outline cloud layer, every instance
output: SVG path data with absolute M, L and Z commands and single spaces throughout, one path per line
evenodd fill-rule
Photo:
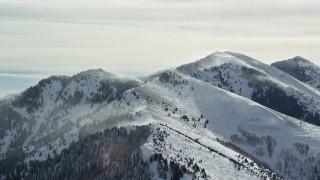
M 138 0 L 133 1 L 125 0 L 89 0 L 0 0 L 0 71 L 24 70 L 45 72 L 45 74 L 70 74 L 91 68 L 102 68 L 117 74 L 138 76 L 147 74 L 155 71 L 193 61 L 217 50 L 230 50 L 244 53 L 267 63 L 300 55 L 320 65 L 319 47 L 320 43 L 320 0 L 285 0 L 281 1 L 245 0 Z

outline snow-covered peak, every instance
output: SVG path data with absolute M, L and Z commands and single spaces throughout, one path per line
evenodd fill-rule
M 320 68 L 319 66 L 304 58 L 299 56 L 296 56 L 296 57 L 286 60 L 276 62 L 271 64 L 273 66 L 285 72 L 295 78 L 317 89 L 320 89 Z
M 238 64 L 239 65 L 243 65 L 246 63 L 238 58 L 229 52 L 221 52 L 217 51 L 199 60 L 192 63 L 187 64 L 177 67 L 177 70 L 182 73 L 187 74 L 193 73 L 199 70 L 216 66 L 219 66 L 226 63 Z
M 288 66 L 292 66 L 309 67 L 318 67 L 319 69 L 319 66 L 304 58 L 300 56 L 295 56 L 295 57 L 285 60 L 275 62 L 270 65 L 274 66 L 272 65 L 282 64 Z
M 296 63 L 300 63 L 312 65 L 312 63 L 308 60 L 300 56 L 297 56 L 295 57 L 291 59 L 289 59 Z
M 225 53 L 230 55 L 238 59 L 238 61 L 241 61 L 246 64 L 249 65 L 253 66 L 263 64 L 263 63 L 255 59 L 243 54 L 236 52 L 229 51 L 225 51 Z
M 270 66 L 255 59 L 243 54 L 236 52 L 231 51 L 227 51 L 219 52 L 221 51 L 217 51 L 199 60 L 192 63 L 186 64 L 178 67 L 177 70 L 183 73 L 188 74 L 193 73 L 196 71 L 216 66 L 220 66 L 223 64 L 228 63 L 241 66 L 245 66 L 249 68 L 255 68 L 261 70 L 265 68 L 265 66 Z
M 315 97 L 319 97 L 320 94 L 312 89 L 308 86 L 301 82 L 293 78 L 279 69 L 271 67 L 270 65 L 263 63 L 255 59 L 240 53 L 229 51 L 223 52 L 216 52 L 207 56 L 204 58 L 194 62 L 180 66 L 176 68 L 179 72 L 186 74 L 191 74 L 197 71 L 212 67 L 219 66 L 225 63 L 230 63 L 236 65 L 254 69 L 269 75 L 272 78 L 279 83 L 285 86 L 292 87 L 304 93 L 309 94 Z
M 116 79 L 119 77 L 109 72 L 104 71 L 104 70 L 100 68 L 98 69 L 92 69 L 85 71 L 83 71 L 79 73 L 74 76 L 76 78 L 81 77 L 79 78 L 83 77 L 87 77 L 97 79 Z

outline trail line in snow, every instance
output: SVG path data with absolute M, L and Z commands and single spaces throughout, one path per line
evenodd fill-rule
M 239 162 L 231 158 L 226 156 L 222 153 L 210 147 L 199 142 L 199 139 L 194 139 L 187 135 L 180 132 L 179 131 L 165 125 L 161 123 L 156 123 L 159 125 L 166 128 L 171 130 L 183 136 L 188 139 L 193 141 L 203 147 L 209 150 L 211 151 L 209 152 L 213 152 L 223 157 L 224 158 L 226 158 L 235 164 L 237 164 L 237 165 L 247 169 L 248 170 L 250 170 L 250 168 L 242 163 Z M 260 167 L 263 167 L 264 170 L 268 172 L 268 170 L 271 175 L 270 175 L 272 179 L 279 179 L 283 180 L 285 178 L 283 177 L 277 173 L 273 171 L 268 168 L 265 167 L 259 163 L 258 163 L 251 159 L 242 155 L 244 157 L 251 160 Z M 272 174 L 276 175 L 275 176 L 275 178 L 272 177 Z M 260 174 L 255 174 L 258 175 Z

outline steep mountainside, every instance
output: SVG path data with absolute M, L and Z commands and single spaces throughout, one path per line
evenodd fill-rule
M 0 179 L 178 179 L 299 179 L 307 180 L 320 178 L 320 127 L 299 120 L 281 113 L 281 102 L 304 108 L 305 117 L 314 112 L 315 117 L 319 111 L 317 104 L 318 92 L 279 70 L 268 66 L 243 55 L 227 52 L 225 53 L 215 53 L 205 60 L 182 66 L 174 70 L 165 70 L 146 77 L 143 82 L 131 79 L 123 79 L 99 69 L 82 72 L 72 77 L 56 76 L 41 81 L 18 96 L 1 101 L 0 110 Z M 279 99 L 277 108 L 268 108 L 252 97 L 257 97 L 271 104 L 271 100 Z M 304 107 L 299 103 L 308 103 Z
M 100 69 L 82 72 L 72 77 L 60 76 L 53 76 L 47 79 L 42 80 L 37 85 L 30 88 L 10 100 L 3 100 L 0 104 L 0 160 L 0 169 L 9 169 L 13 166 L 12 162 L 17 161 L 22 161 L 26 159 L 35 160 L 45 160 L 48 153 L 60 153 L 64 147 L 68 147 L 70 143 L 90 134 L 104 129 L 120 122 L 120 120 L 126 120 L 128 115 L 133 110 L 127 104 L 120 101 L 125 91 L 138 86 L 142 83 L 136 80 L 125 79 L 121 79 L 112 74 L 103 71 Z
M 185 135 L 192 137 L 197 141 L 221 152 L 227 154 L 225 147 L 240 153 L 271 169 L 288 179 L 311 179 L 319 176 L 313 173 L 315 168 L 319 169 L 320 128 L 300 121 L 260 105 L 252 101 L 221 89 L 206 83 L 173 71 L 165 71 L 157 75 L 152 76 L 146 84 L 136 90 L 144 97 L 154 97 L 147 100 L 149 111 L 155 120 L 162 123 L 167 127 L 176 130 Z M 313 161 L 308 161 L 314 157 Z M 192 154 L 199 154 L 195 152 Z
M 273 67 L 241 54 L 232 52 L 217 52 L 209 56 L 196 62 L 180 66 L 176 69 L 183 73 L 191 76 L 218 87 L 237 94 L 250 99 L 260 104 L 285 114 L 311 123 L 316 125 L 320 125 L 320 93 L 309 87 L 285 73 Z
M 319 90 L 320 90 L 320 67 L 317 65 L 301 57 L 298 56 L 291 59 L 276 62 L 271 64 L 271 66 L 275 67 L 283 71 L 297 79 Z

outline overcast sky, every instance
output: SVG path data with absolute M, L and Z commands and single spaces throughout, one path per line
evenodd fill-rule
M 35 83 L 40 79 L 53 74 L 62 74 L 71 75 L 77 72 L 93 68 L 101 68 L 121 76 L 137 76 L 146 75 L 155 71 L 194 61 L 216 51 L 227 50 L 239 52 L 250 56 L 269 64 L 274 61 L 286 59 L 298 55 L 305 57 L 315 63 L 320 64 L 320 0 L 314 0 L 190 0 L 66 0 L 0 0 L 0 97 L 9 92 L 17 92 Z

